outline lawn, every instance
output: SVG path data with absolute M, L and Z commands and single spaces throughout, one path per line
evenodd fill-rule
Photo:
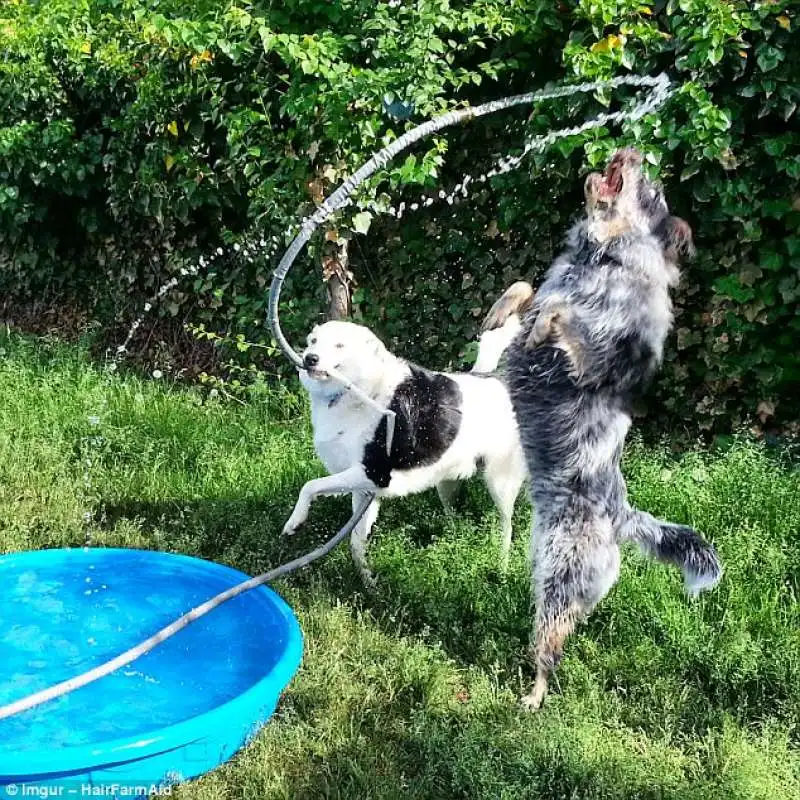
M 683 596 L 679 574 L 627 551 L 620 583 L 570 642 L 554 690 L 542 712 L 526 716 L 515 703 L 531 672 L 524 658 L 529 625 L 526 545 L 531 510 L 519 503 L 512 566 L 507 577 L 497 573 L 497 520 L 482 486 L 469 485 L 458 514 L 447 518 L 433 495 L 385 504 L 370 554 L 381 584 L 375 596 L 363 592 L 346 549 L 276 587 L 297 611 L 307 641 L 304 662 L 269 726 L 230 764 L 174 793 L 181 800 L 288 798 L 699 798 L 800 798 L 800 546 L 800 474 L 787 457 L 742 438 L 724 449 L 673 454 L 669 448 L 630 443 L 624 465 L 633 502 L 652 513 L 693 524 L 714 540 L 727 570 L 719 589 L 691 603 Z M 0 552 L 90 543 L 179 551 L 220 561 L 254 574 L 312 547 L 337 528 L 349 513 L 349 501 L 331 498 L 315 505 L 309 527 L 289 541 L 279 535 L 301 483 L 322 470 L 313 455 L 304 404 L 291 392 L 254 392 L 245 406 L 209 398 L 199 391 L 107 373 L 91 363 L 85 351 L 11 336 L 0 343 Z

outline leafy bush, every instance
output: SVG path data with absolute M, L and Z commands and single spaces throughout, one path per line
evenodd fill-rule
M 355 311 L 404 354 L 439 368 L 468 357 L 481 315 L 509 282 L 522 276 L 536 279 L 549 262 L 578 206 L 581 170 L 601 163 L 620 142 L 636 142 L 667 186 L 671 204 L 695 229 L 700 258 L 685 270 L 674 337 L 650 408 L 669 418 L 719 428 L 753 414 L 790 421 L 799 411 L 790 389 L 800 382 L 800 362 L 791 345 L 800 327 L 797 298 L 800 294 L 800 133 L 797 126 L 799 22 L 786 0 L 750 4 L 736 0 L 687 0 L 649 3 L 626 0 L 582 0 L 576 3 L 431 0 L 379 3 L 363 0 L 293 0 L 283 3 L 157 0 L 12 0 L 0 12 L 0 286 L 5 298 L 93 297 L 95 315 L 104 321 L 127 316 L 136 302 L 219 246 L 256 230 L 256 239 L 279 237 L 372 152 L 407 127 L 447 108 L 559 81 L 667 71 L 680 88 L 663 111 L 624 128 L 575 136 L 518 172 L 496 177 L 459 204 L 436 203 L 399 221 L 378 212 L 392 201 L 435 193 L 520 145 L 525 135 L 568 125 L 602 110 L 609 97 L 564 100 L 483 121 L 433 139 L 390 166 L 362 193 L 356 206 L 333 221 L 292 274 L 283 321 L 297 337 L 324 308 L 319 266 L 330 243 L 350 242 L 350 267 L 356 276 Z M 263 326 L 265 290 L 274 263 L 233 257 L 178 283 L 160 311 L 238 341 L 269 341 Z

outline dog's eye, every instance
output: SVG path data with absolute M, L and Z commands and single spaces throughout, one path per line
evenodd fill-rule
M 316 337 L 311 337 L 309 340 L 309 344 L 311 345 L 315 345 L 317 342 L 317 341 Z
M 334 345 L 336 349 L 342 349 L 344 348 L 344 344 L 342 343 L 338 343 Z

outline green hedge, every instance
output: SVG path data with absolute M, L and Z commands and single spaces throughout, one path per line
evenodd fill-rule
M 798 417 L 800 364 L 794 343 L 800 332 L 800 131 L 796 109 L 800 96 L 800 18 L 787 0 L 752 3 L 729 0 L 532 2 L 431 0 L 378 3 L 371 0 L 290 0 L 282 3 L 158 0 L 6 0 L 0 14 L 0 290 L 7 302 L 69 297 L 92 300 L 92 311 L 101 322 L 130 317 L 146 295 L 212 250 L 243 235 L 278 236 L 373 151 L 412 124 L 459 103 L 480 101 L 557 82 L 666 71 L 681 88 L 661 113 L 619 130 L 601 130 L 565 141 L 518 172 L 496 178 L 456 206 L 437 203 L 398 222 L 374 209 L 450 186 L 521 144 L 525 135 L 572 124 L 603 109 L 609 97 L 565 100 L 483 121 L 427 142 L 371 182 L 353 209 L 329 226 L 328 238 L 349 238 L 357 312 L 407 356 L 439 368 L 466 359 L 481 316 L 510 280 L 541 275 L 580 204 L 581 176 L 621 143 L 636 142 L 667 187 L 671 205 L 694 227 L 700 256 L 686 268 L 666 364 L 649 406 L 661 419 L 723 429 L 754 415 L 784 423 Z M 169 293 L 159 311 L 237 341 L 269 341 L 263 326 L 265 290 L 274 263 L 226 257 Z M 324 308 L 318 241 L 293 274 L 284 324 L 296 337 Z

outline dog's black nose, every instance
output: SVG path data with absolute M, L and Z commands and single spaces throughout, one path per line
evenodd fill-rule
M 319 356 L 314 353 L 308 353 L 304 355 L 303 363 L 305 368 L 308 369 L 316 367 L 319 363 Z

